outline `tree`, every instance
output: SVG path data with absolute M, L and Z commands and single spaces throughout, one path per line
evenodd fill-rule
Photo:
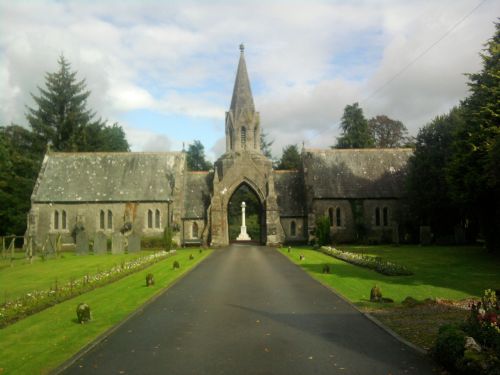
M 362 110 L 357 103 L 355 103 L 345 107 L 343 116 L 341 122 L 342 135 L 337 138 L 337 143 L 336 148 L 365 148 L 374 147 L 375 143 Z
M 407 129 L 401 121 L 394 120 L 385 115 L 379 115 L 368 120 L 368 125 L 377 148 L 393 148 L 407 146 L 409 139 Z
M 129 147 L 124 134 L 116 129 L 121 129 L 116 123 L 109 131 L 105 122 L 100 119 L 95 120 L 95 113 L 87 108 L 87 100 L 91 92 L 87 90 L 85 80 L 77 81 L 75 72 L 71 71 L 70 63 L 62 56 L 58 59 L 59 69 L 56 73 L 46 73 L 45 82 L 46 88 L 39 88 L 39 96 L 31 95 L 36 104 L 36 108 L 28 107 L 27 118 L 32 129 L 39 141 L 37 151 L 42 154 L 46 151 L 46 144 L 51 143 L 53 150 L 58 151 L 118 151 L 110 148 L 106 136 L 110 135 L 121 136 L 121 140 L 112 142 L 114 146 L 119 144 L 119 151 L 127 151 Z
M 278 164 L 277 169 L 286 170 L 299 169 L 301 165 L 301 157 L 297 145 L 289 145 L 285 147 L 284 146 L 282 156 Z
M 268 134 L 264 132 L 260 132 L 260 148 L 263 155 L 272 160 L 273 159 L 271 149 L 272 144 L 273 146 L 274 140 L 269 141 L 267 140 Z
M 32 132 L 26 129 L 16 125 L 11 125 L 6 127 L 0 127 L 0 235 L 10 234 L 23 235 L 26 228 L 26 216 L 30 208 L 30 198 L 41 163 L 41 155 L 34 151 L 37 141 Z
M 475 213 L 480 222 L 481 230 L 486 242 L 487 249 L 499 251 L 500 247 L 500 185 L 498 180 L 500 166 L 499 162 L 500 120 L 500 23 L 495 23 L 496 30 L 494 36 L 486 43 L 484 53 L 481 54 L 483 66 L 479 73 L 468 74 L 470 95 L 463 101 L 464 121 L 458 132 L 454 143 L 453 154 L 449 169 L 449 178 L 454 199 L 468 209 Z
M 415 219 L 417 225 L 430 225 L 434 233 L 438 236 L 448 235 L 452 234 L 455 226 L 461 222 L 461 211 L 451 198 L 450 193 L 450 187 L 446 175 L 446 168 L 448 167 L 452 152 L 452 147 L 457 129 L 463 124 L 462 110 L 454 107 L 447 115 L 438 116 L 420 130 L 417 136 L 415 150 L 408 165 L 407 190 L 411 217 Z
M 205 159 L 204 146 L 199 140 L 195 140 L 192 144 L 189 145 L 187 152 L 187 166 L 189 170 L 194 171 L 206 171 L 212 169 L 212 164 Z

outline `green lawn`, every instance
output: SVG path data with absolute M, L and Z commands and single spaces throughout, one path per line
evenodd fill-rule
M 405 297 L 410 296 L 420 300 L 431 297 L 445 299 L 461 299 L 473 296 L 481 296 L 485 288 L 500 289 L 500 256 L 487 253 L 484 249 L 476 247 L 416 246 L 389 246 L 339 246 L 340 249 L 381 257 L 407 266 L 414 272 L 414 276 L 384 276 L 374 271 L 349 264 L 318 252 L 304 248 L 293 248 L 290 255 L 286 249 L 279 250 L 321 282 L 332 287 L 353 302 L 361 306 L 369 303 L 370 289 L 376 284 L 380 286 L 383 296 L 391 298 L 400 303 Z M 322 274 L 323 264 L 330 264 L 331 274 Z M 304 261 L 299 260 L 300 253 L 306 257 Z
M 165 288 L 211 253 L 211 250 L 205 250 L 200 254 L 197 249 L 178 250 L 177 254 L 146 269 L 124 278 L 112 284 L 99 288 L 80 296 L 57 305 L 0 330 L 0 374 L 44 374 L 55 368 L 101 334 L 121 321 L 148 300 Z M 92 311 L 93 319 L 90 323 L 81 325 L 76 322 L 76 305 L 81 302 L 89 303 Z M 145 286 L 145 275 L 150 272 L 154 274 L 156 284 L 149 288 Z M 172 266 L 175 259 L 182 265 L 179 270 L 174 270 Z M 87 264 L 93 256 L 75 258 Z M 194 260 L 189 260 L 190 253 L 194 255 Z M 107 257 L 94 257 L 98 260 L 103 260 Z
M 115 265 L 120 265 L 122 261 L 127 261 L 154 253 L 151 251 L 142 251 L 138 253 L 129 254 L 111 255 L 112 254 L 97 256 L 91 255 L 83 256 L 79 256 L 74 253 L 62 253 L 62 258 L 50 258 L 44 261 L 38 258 L 31 264 L 23 260 L 16 260 L 13 267 L 6 267 L 0 270 L 0 283 L 1 287 L 0 302 L 18 297 L 35 290 L 48 290 L 57 281 L 61 285 L 69 282 L 71 278 L 76 279 L 80 278 L 88 274 L 90 275 L 109 269 Z

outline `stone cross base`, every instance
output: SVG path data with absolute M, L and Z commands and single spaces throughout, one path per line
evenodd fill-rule
M 251 240 L 250 236 L 248 235 L 246 230 L 246 226 L 241 226 L 241 228 L 239 236 L 238 235 L 237 240 L 241 241 L 245 241 Z

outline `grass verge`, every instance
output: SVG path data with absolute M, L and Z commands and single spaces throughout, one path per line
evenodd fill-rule
M 292 248 L 290 254 L 286 248 L 279 250 L 286 256 L 320 282 L 332 288 L 356 305 L 363 311 L 370 313 L 407 340 L 426 349 L 433 344 L 439 325 L 447 322 L 463 320 L 467 315 L 466 304 L 457 304 L 450 302 L 480 296 L 486 288 L 500 289 L 500 258 L 476 247 L 406 246 L 346 246 L 340 248 L 350 251 L 383 258 L 406 266 L 415 273 L 411 276 L 385 276 L 374 271 L 347 263 L 316 251 L 305 248 Z M 370 290 L 376 284 L 381 288 L 383 296 L 394 299 L 395 304 L 378 304 L 369 301 Z M 413 307 L 405 307 L 401 303 L 408 295 L 418 300 L 430 298 L 440 301 L 434 304 L 424 304 Z M 330 274 L 322 273 L 324 264 L 329 265 Z M 299 259 L 300 254 L 304 256 L 304 261 Z
M 176 255 L 116 282 L 62 303 L 27 318 L 4 329 L 0 330 L 0 374 L 46 374 L 69 358 L 110 328 L 120 322 L 147 301 L 167 287 L 210 254 L 212 250 L 206 250 L 200 253 L 191 249 L 178 251 Z M 90 323 L 81 325 L 76 322 L 76 305 L 82 301 L 90 305 L 93 319 Z M 156 284 L 149 288 L 145 286 L 145 277 L 147 273 L 153 273 Z M 180 264 L 180 269 L 174 270 L 172 264 L 176 259 Z M 194 254 L 194 260 L 189 260 L 189 254 Z

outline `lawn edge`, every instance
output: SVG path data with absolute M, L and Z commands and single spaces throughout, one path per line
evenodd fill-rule
M 76 353 L 68 359 L 53 369 L 48 371 L 48 375 L 58 375 L 75 363 L 79 359 L 93 349 L 131 319 L 143 311 L 148 306 L 158 299 L 162 295 L 197 268 L 207 259 L 212 256 L 215 251 L 212 249 L 213 251 L 199 263 L 177 278 L 171 283 L 164 288 L 160 290 L 136 309 L 118 323 L 102 333 L 93 340 L 87 344 Z
M 292 261 L 287 255 L 282 253 L 279 249 L 277 249 L 279 253 L 283 256 L 295 266 L 300 269 L 312 279 L 333 293 L 360 313 L 380 328 L 385 331 L 394 338 L 409 347 L 416 351 L 420 354 L 429 357 L 429 353 L 424 349 L 412 343 L 401 336 L 393 330 L 385 325 L 379 320 L 375 317 L 369 313 L 363 311 L 357 306 L 352 302 L 331 286 L 315 278 L 301 267 L 297 264 Z

